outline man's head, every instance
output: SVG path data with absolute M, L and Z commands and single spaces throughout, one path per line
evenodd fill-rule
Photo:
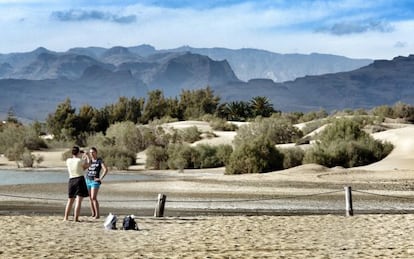
M 78 156 L 77 155 L 79 154 L 80 150 L 78 146 L 74 146 L 72 149 L 72 155 Z

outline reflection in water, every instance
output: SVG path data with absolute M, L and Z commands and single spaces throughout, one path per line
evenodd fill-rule
M 67 183 L 68 179 L 68 174 L 65 170 L 59 171 L 28 171 L 6 170 L 0 170 L 0 185 L 28 184 L 49 183 Z M 146 175 L 138 174 L 139 173 L 131 174 L 120 174 L 110 173 L 105 177 L 105 181 L 117 181 L 140 180 L 150 180 L 155 178 L 155 176 Z

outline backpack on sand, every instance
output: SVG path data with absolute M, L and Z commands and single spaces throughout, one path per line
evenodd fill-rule
M 139 230 L 138 227 L 138 226 L 134 218 L 135 218 L 134 215 L 127 215 L 123 220 L 123 224 L 122 229 L 127 230 Z
M 117 228 L 116 229 L 117 216 L 111 213 L 109 213 L 109 214 L 105 220 L 104 225 L 105 229 L 110 230 L 116 230 Z

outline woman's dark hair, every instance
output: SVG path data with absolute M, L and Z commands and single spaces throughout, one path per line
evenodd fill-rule
M 91 147 L 90 149 L 97 153 L 97 149 L 95 147 Z
M 74 146 L 72 149 L 72 155 L 79 155 L 77 154 L 81 151 L 80 150 L 78 146 Z

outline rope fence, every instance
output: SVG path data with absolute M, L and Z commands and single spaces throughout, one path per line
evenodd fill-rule
M 204 200 L 200 199 L 194 200 L 195 199 L 187 200 L 168 200 L 168 203 L 196 203 L 201 204 L 206 203 L 210 204 L 215 203 L 251 203 L 265 201 L 283 200 L 292 199 L 299 199 L 341 193 L 345 191 L 345 212 L 346 216 L 353 216 L 352 192 L 363 195 L 376 196 L 384 198 L 407 200 L 414 200 L 414 196 L 403 196 L 384 194 L 359 190 L 352 190 L 350 186 L 346 186 L 343 190 L 338 190 L 306 194 L 285 196 L 281 195 L 272 197 L 267 197 L 247 199 L 236 199 Z M 159 217 L 163 217 L 165 204 L 167 203 L 166 195 L 162 194 L 158 194 L 158 199 L 136 199 L 100 200 L 103 203 L 125 203 L 148 202 L 156 202 L 157 204 L 155 209 L 154 216 Z M 0 193 L 0 197 L 4 197 L 33 200 L 54 201 L 66 201 L 66 198 L 37 197 L 33 196 L 17 195 Z
M 268 201 L 282 199 L 291 199 L 316 196 L 339 193 L 343 191 L 329 191 L 327 192 L 321 192 L 309 194 L 300 195 L 284 196 L 280 196 L 268 198 L 244 199 L 235 199 L 229 200 L 231 199 L 221 200 L 193 200 L 195 199 L 189 200 L 168 200 L 169 203 L 205 203 L 218 202 L 223 203 L 230 202 L 247 202 Z M 53 198 L 39 197 L 32 196 L 14 195 L 0 193 L 0 196 L 7 197 L 26 199 L 44 200 L 57 201 L 66 201 L 66 199 Z M 123 199 L 121 200 L 100 200 L 100 202 L 105 202 L 109 203 L 113 202 L 117 203 L 128 202 L 153 202 L 157 200 L 151 199 Z
M 399 199 L 414 200 L 414 196 L 401 196 L 391 195 L 381 194 L 370 192 L 359 190 L 353 190 L 353 192 L 361 193 L 362 194 L 366 194 L 374 196 L 386 197 L 390 198 Z

